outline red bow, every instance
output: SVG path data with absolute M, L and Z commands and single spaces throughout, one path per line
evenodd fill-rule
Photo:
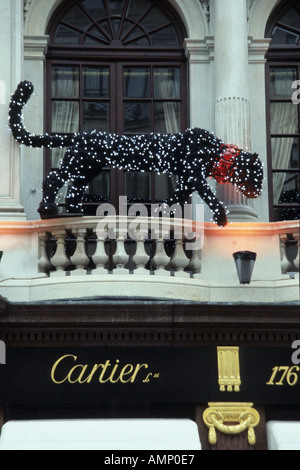
M 224 150 L 217 161 L 216 161 L 212 170 L 212 176 L 216 179 L 218 183 L 224 184 L 228 182 L 230 177 L 229 170 L 236 157 L 239 155 L 240 151 L 238 147 L 232 144 L 221 146 Z

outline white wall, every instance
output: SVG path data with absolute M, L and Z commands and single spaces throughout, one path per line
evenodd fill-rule
M 23 28 L 23 15 L 22 0 L 2 0 L 0 20 L 1 48 L 1 63 L 8 63 L 12 66 L 3 69 L 3 78 L 6 88 L 5 92 L 1 89 L 0 117 L 1 127 L 0 136 L 2 147 L 2 161 L 4 170 L 0 176 L 0 218 L 9 219 L 7 211 L 13 205 L 13 217 L 20 217 L 24 205 L 28 220 L 39 219 L 37 208 L 41 199 L 41 190 L 43 175 L 43 150 L 19 148 L 10 137 L 7 125 L 7 109 L 9 97 L 21 79 L 31 80 L 35 87 L 35 93 L 24 113 L 25 123 L 31 132 L 44 132 L 44 60 L 47 48 L 46 28 L 51 16 L 63 0 L 35 0 L 27 1 L 25 22 Z M 210 16 L 206 7 L 207 3 L 196 0 L 168 0 L 180 15 L 187 30 L 188 36 L 184 45 L 189 62 L 190 76 L 189 80 L 190 102 L 190 127 L 202 127 L 214 132 L 214 105 L 215 101 L 214 78 L 214 63 L 213 10 L 214 1 L 210 1 Z M 265 54 L 269 43 L 263 38 L 267 21 L 274 7 L 278 4 L 278 0 L 257 0 L 252 3 L 248 24 L 249 46 L 250 121 L 252 150 L 258 152 L 266 165 L 265 70 Z M 268 187 L 266 179 L 262 196 L 252 204 L 260 221 L 268 221 Z M 211 213 L 206 210 L 206 220 L 210 221 Z

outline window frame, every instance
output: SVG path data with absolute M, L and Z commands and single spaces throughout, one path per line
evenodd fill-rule
M 52 44 L 51 39 L 60 19 L 74 3 L 68 0 L 62 7 L 57 9 L 50 21 L 47 33 L 51 36 L 46 57 L 46 84 L 51 84 L 51 71 L 53 65 L 68 66 L 72 65 L 81 67 L 88 66 L 110 66 L 110 84 L 111 90 L 109 99 L 112 104 L 110 115 L 110 132 L 122 133 L 123 107 L 124 100 L 122 86 L 123 75 L 119 72 L 126 66 L 139 67 L 151 67 L 151 82 L 153 78 L 153 71 L 155 67 L 180 67 L 180 85 L 181 95 L 179 100 L 181 104 L 181 113 L 180 132 L 189 127 L 189 112 L 188 65 L 183 45 L 185 32 L 184 27 L 176 12 L 172 11 L 171 17 L 175 19 L 173 24 L 182 42 L 180 47 L 169 46 L 165 47 L 150 46 L 146 47 L 142 46 L 128 47 L 130 46 L 117 47 L 113 44 L 108 46 L 100 47 L 93 45 L 77 46 Z M 123 195 L 125 182 L 121 171 L 111 169 L 110 202 L 117 207 L 118 195 Z M 46 86 L 45 101 L 45 117 L 46 133 L 51 129 L 52 98 L 51 93 L 51 86 Z M 51 159 L 51 151 L 45 150 L 44 176 L 46 176 L 52 168 Z M 151 127 L 154 123 L 153 114 L 154 102 L 160 101 L 151 95 Z M 152 203 L 155 192 L 155 174 L 151 175 L 151 187 Z M 153 3 L 159 7 L 162 11 L 166 13 L 166 6 L 163 2 L 154 0 Z M 82 121 L 82 102 L 84 98 L 80 95 L 80 126 Z M 170 8 L 167 15 L 170 16 Z
M 271 103 L 280 102 L 289 102 L 289 99 L 271 98 L 270 89 L 270 70 L 273 68 L 283 68 L 281 69 L 293 68 L 297 68 L 297 80 L 300 80 L 300 42 L 296 45 L 291 44 L 281 45 L 277 44 L 273 45 L 271 44 L 266 55 L 266 105 L 267 127 L 267 149 L 269 192 L 269 207 L 270 219 L 272 222 L 276 221 L 275 213 L 277 209 L 290 209 L 298 207 L 298 204 L 288 203 L 275 204 L 274 199 L 273 177 L 274 173 L 285 173 L 290 174 L 300 172 L 300 161 L 298 168 L 284 169 L 280 169 L 274 168 L 274 163 L 272 157 L 272 138 L 282 138 L 287 137 L 298 139 L 299 147 L 300 152 L 300 105 L 297 105 L 298 123 L 298 132 L 291 134 L 275 134 L 271 133 Z M 280 20 L 284 13 L 288 11 L 291 7 L 296 6 L 300 13 L 300 9 L 296 4 L 295 0 L 291 0 L 280 7 L 274 12 L 269 21 L 266 30 L 266 37 L 272 37 L 272 33 L 277 25 L 280 24 Z M 291 95 L 290 102 L 292 98 L 293 91 L 291 88 Z

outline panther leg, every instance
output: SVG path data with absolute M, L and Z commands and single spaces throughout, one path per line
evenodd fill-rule
M 43 199 L 40 204 L 38 211 L 42 217 L 47 217 L 56 215 L 58 211 L 58 207 L 55 203 L 55 199 L 58 192 L 65 182 L 65 179 L 63 175 L 63 171 L 59 169 L 49 173 L 49 174 L 46 178 L 43 183 Z
M 92 175 L 90 179 L 86 178 L 78 178 L 74 179 L 72 183 L 72 187 L 69 190 L 65 201 L 66 207 L 67 212 L 72 213 L 81 213 L 82 211 L 81 205 L 81 201 L 85 191 L 87 185 L 92 178 Z
M 96 164 L 93 168 L 89 168 L 87 164 L 84 173 L 77 177 L 73 179 L 72 186 L 69 190 L 65 201 L 66 207 L 67 212 L 74 213 L 82 213 L 82 207 L 81 202 L 84 195 L 85 190 L 90 181 L 94 178 L 101 172 L 102 167 L 101 165 L 97 166 Z
M 207 183 L 206 180 L 202 180 L 202 185 L 197 184 L 196 190 L 205 203 L 207 204 L 213 213 L 213 218 L 215 222 L 216 222 L 218 226 L 227 226 L 227 214 L 226 210 L 224 206 L 217 198 L 212 191 L 210 187 Z

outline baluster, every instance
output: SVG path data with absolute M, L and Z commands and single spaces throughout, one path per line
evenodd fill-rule
M 96 268 L 93 272 L 93 274 L 107 274 L 108 271 L 105 269 L 105 265 L 106 265 L 109 259 L 108 255 L 106 254 L 105 245 L 105 241 L 104 237 L 98 237 L 96 241 L 97 244 L 95 253 L 92 257 L 92 259 L 96 267 Z M 107 228 L 106 231 L 107 233 Z
M 126 265 L 129 259 L 129 255 L 126 253 L 125 246 L 124 236 L 118 236 L 116 240 L 117 245 L 115 254 L 113 256 L 113 261 L 116 265 L 116 269 L 114 270 L 114 274 L 128 274 L 130 270 L 126 269 L 125 268 L 125 264 Z
M 155 256 L 154 256 L 152 261 L 155 268 L 155 273 L 153 273 L 157 276 L 170 276 L 170 272 L 166 270 L 166 268 L 170 261 L 170 257 L 166 254 L 165 247 L 165 240 L 162 238 L 156 240 L 156 247 Z
M 75 252 L 70 259 L 72 264 L 77 268 L 70 273 L 73 275 L 86 275 L 87 273 L 86 267 L 88 266 L 90 261 L 88 256 L 86 255 L 85 246 L 85 241 L 86 229 L 76 229 L 74 233 L 76 237 L 76 248 Z
M 192 277 L 195 278 L 199 278 L 202 276 L 200 275 L 201 269 L 201 250 L 193 250 L 192 255 L 192 257 L 188 266 L 189 271 L 193 272 L 192 273 Z
M 50 269 L 51 268 L 51 264 L 46 251 L 46 243 L 49 238 L 49 235 L 45 232 L 41 232 L 43 233 L 39 233 L 39 256 L 38 263 L 39 271 L 46 274 Z
M 189 260 L 184 251 L 183 244 L 183 240 L 179 239 L 175 241 L 175 248 L 173 256 L 170 263 L 175 272 L 176 273 L 174 273 L 176 277 L 190 277 L 190 274 L 184 271 L 184 269 L 188 266 L 189 262 Z
M 51 259 L 51 263 L 57 270 L 51 273 L 51 277 L 57 277 L 66 275 L 65 269 L 69 266 L 70 262 L 65 252 L 65 244 L 66 230 L 62 228 L 61 230 L 53 231 L 53 235 L 56 240 L 56 251 L 54 255 Z
M 146 252 L 145 249 L 145 240 L 143 235 L 140 235 L 136 242 L 136 252 L 134 256 L 133 257 L 133 263 L 134 261 L 136 267 L 134 271 L 135 274 L 145 274 L 149 275 L 150 271 L 148 271 L 145 267 L 150 257 Z
M 282 274 L 286 274 L 291 268 L 291 264 L 286 255 L 286 236 L 284 235 L 280 235 L 280 246 L 281 260 L 281 264 Z

